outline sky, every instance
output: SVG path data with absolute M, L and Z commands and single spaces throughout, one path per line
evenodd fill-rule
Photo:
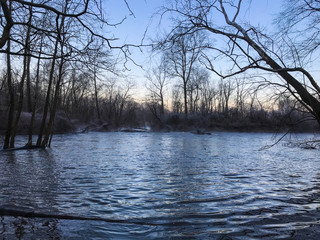
M 127 0 L 130 10 L 129 10 L 124 0 L 105 0 L 105 9 L 108 18 L 111 23 L 116 23 L 120 21 L 125 17 L 126 18 L 124 22 L 116 27 L 109 28 L 110 34 L 120 39 L 112 43 L 116 46 L 120 46 L 125 43 L 140 45 L 141 42 L 147 29 L 146 42 L 149 38 L 153 38 L 158 34 L 169 28 L 169 20 L 164 19 L 159 27 L 159 18 L 155 17 L 154 15 L 161 6 L 165 4 L 166 0 Z M 260 26 L 272 29 L 272 20 L 281 9 L 282 0 L 252 0 L 251 3 L 250 8 L 246 7 L 242 10 L 245 12 L 244 20 L 249 22 L 255 26 Z M 131 63 L 126 66 L 131 70 L 125 73 L 128 74 L 129 78 L 136 82 L 135 96 L 141 100 L 145 94 L 144 86 L 145 84 L 145 71 Z M 132 48 L 132 57 L 136 63 L 142 66 L 146 69 L 150 66 L 150 53 L 148 49 L 144 49 L 142 54 L 138 49 Z M 134 16 L 131 14 L 130 9 L 133 12 Z
M 127 0 L 130 10 L 128 8 L 124 0 L 106 0 L 105 8 L 108 20 L 112 23 L 117 23 L 125 18 L 124 22 L 115 27 L 109 28 L 111 34 L 119 40 L 113 42 L 113 46 L 121 46 L 124 44 L 140 45 L 143 39 L 148 28 L 149 34 L 145 40 L 150 37 L 153 36 L 157 26 L 153 20 L 153 16 L 162 5 L 164 1 L 162 0 Z M 137 48 L 131 48 L 132 58 L 138 66 L 131 62 L 126 63 L 126 67 L 129 71 L 124 72 L 130 80 L 135 82 L 136 88 L 134 89 L 135 93 L 135 97 L 139 100 L 143 100 L 145 93 L 144 85 L 145 81 L 145 73 L 144 69 L 147 69 L 149 64 L 149 49 L 145 48 L 141 50 Z
M 141 40 L 146 30 L 152 21 L 151 19 L 160 7 L 164 4 L 165 0 L 127 0 L 130 9 L 134 15 L 133 16 L 126 5 L 124 0 L 107 0 L 106 12 L 108 13 L 108 17 L 111 21 L 116 22 L 126 17 L 126 20 L 120 25 L 113 29 L 115 35 L 121 38 L 121 42 L 126 42 L 139 43 Z M 155 29 L 150 30 L 154 31 Z
M 115 23 L 121 21 L 124 17 L 128 18 L 122 24 L 112 29 L 115 36 L 120 37 L 120 42 L 134 42 L 139 43 L 141 40 L 146 29 L 149 27 L 149 34 L 157 33 L 159 29 L 158 23 L 159 23 L 158 18 L 151 19 L 160 7 L 168 1 L 162 0 L 127 0 L 127 2 L 135 16 L 132 16 L 126 5 L 124 0 L 106 0 L 105 9 L 111 22 Z M 259 24 L 264 25 L 270 25 L 274 16 L 278 13 L 281 8 L 282 0 L 252 0 L 250 8 L 244 8 L 246 20 L 255 25 Z M 164 25 L 162 21 L 161 27 L 168 27 L 168 22 L 164 21 Z

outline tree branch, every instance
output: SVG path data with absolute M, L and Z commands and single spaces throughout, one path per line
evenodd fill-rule
M 10 30 L 13 25 L 13 20 L 11 15 L 11 11 L 10 11 L 6 2 L 6 0 L 0 0 L 1 7 L 3 11 L 5 19 L 6 19 L 6 24 L 3 30 L 2 35 L 0 39 L 0 49 L 2 49 L 6 43 L 10 36 Z

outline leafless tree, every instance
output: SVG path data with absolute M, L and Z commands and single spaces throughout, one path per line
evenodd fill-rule
M 164 9 L 163 14 L 170 12 L 176 16 L 176 27 L 183 30 L 179 36 L 184 36 L 201 32 L 205 32 L 212 38 L 216 38 L 216 45 L 206 46 L 210 50 L 210 54 L 202 55 L 201 62 L 210 70 L 223 78 L 234 76 L 249 71 L 257 70 L 277 74 L 281 78 L 286 89 L 311 113 L 320 124 L 320 103 L 319 99 L 320 87 L 310 72 L 296 61 L 292 62 L 283 51 L 278 40 L 272 38 L 262 31 L 257 26 L 253 26 L 240 20 L 245 12 L 244 7 L 250 5 L 250 1 L 242 0 L 209 0 L 205 1 L 189 0 L 175 0 L 173 4 Z M 317 12 L 319 8 L 319 1 L 313 1 L 294 1 L 300 3 L 308 9 L 307 11 Z M 216 65 L 217 61 L 229 62 L 230 68 L 218 69 Z M 167 38 L 171 40 L 175 33 L 173 30 Z M 306 18 L 310 19 L 311 14 L 308 16 L 306 11 Z M 295 49 L 291 47 L 290 50 Z
M 212 113 L 215 109 L 215 102 L 214 104 L 217 95 L 217 91 L 214 85 L 207 80 L 208 81 L 202 82 L 201 93 L 201 111 L 202 115 L 207 115 Z
M 183 108 L 182 97 L 181 89 L 179 85 L 174 85 L 172 89 L 172 110 L 173 112 L 178 114 L 182 113 Z
M 233 87 L 231 82 L 228 78 L 228 80 L 225 80 L 221 79 L 219 85 L 219 90 L 218 88 L 219 94 L 219 100 L 220 112 L 222 112 L 227 118 L 229 113 L 229 108 L 230 98 L 233 91 Z
M 318 58 L 319 56 L 318 50 L 320 45 L 319 42 L 320 32 L 319 28 L 320 24 L 320 2 L 317 0 L 306 0 L 302 1 L 296 0 L 285 0 L 284 8 L 276 19 L 276 25 L 278 28 L 277 36 L 283 41 L 283 46 L 290 49 L 290 55 L 292 59 L 300 64 L 305 64 L 311 60 L 310 58 Z
M 237 114 L 239 119 L 243 119 L 243 118 L 245 114 L 245 105 L 246 97 L 248 89 L 247 89 L 248 87 L 245 81 L 245 79 L 241 78 L 236 78 L 234 82 L 235 82 L 235 95 L 236 93 L 235 99 L 235 103 Z
M 190 108 L 190 112 L 194 114 L 197 113 L 200 108 L 199 104 L 201 95 L 201 92 L 205 89 L 201 88 L 205 86 L 204 84 L 209 81 L 209 75 L 206 69 L 201 68 L 201 66 L 195 66 L 193 70 L 192 71 L 190 79 L 188 86 L 189 104 Z
M 130 59 L 127 45 L 115 46 L 111 44 L 115 38 L 106 34 L 105 27 L 113 27 L 121 23 L 126 19 L 122 19 L 115 23 L 111 23 L 104 17 L 102 1 L 94 0 L 73 0 L 55 1 L 33 0 L 29 1 L 17 0 L 0 0 L 0 53 L 6 54 L 7 70 L 7 86 L 10 97 L 10 109 L 8 113 L 8 128 L 6 132 L 4 148 L 13 147 L 22 109 L 26 102 L 27 110 L 32 113 L 28 146 L 32 144 L 32 132 L 38 93 L 46 86 L 46 94 L 43 107 L 43 114 L 36 146 L 49 147 L 54 127 L 55 114 L 60 103 L 64 82 L 65 73 L 74 63 L 79 62 L 93 71 L 93 75 L 96 97 L 96 104 L 98 115 L 100 115 L 97 88 L 97 82 L 98 76 L 97 65 L 102 63 L 97 61 L 89 67 L 91 60 L 87 56 L 92 56 L 94 52 L 98 52 L 110 63 L 110 49 L 117 49 L 122 51 L 126 59 Z M 11 76 L 12 72 L 12 58 L 17 61 L 22 61 L 23 65 L 19 87 L 16 88 Z M 40 66 L 45 62 L 50 62 L 50 70 L 43 80 L 39 78 Z M 34 104 L 32 101 L 31 66 L 35 67 L 37 74 L 34 92 Z M 19 97 L 14 97 L 17 92 Z M 27 101 L 23 101 L 26 96 Z
M 163 52 L 169 67 L 169 71 L 171 76 L 178 79 L 181 83 L 183 91 L 184 103 L 184 108 L 185 118 L 189 117 L 188 116 L 188 85 L 192 76 L 192 72 L 200 55 L 202 51 L 201 47 L 204 42 L 204 37 L 200 34 L 195 34 L 191 35 L 187 34 L 182 34 L 183 29 L 178 29 L 178 27 L 170 38 L 166 38 L 159 43 L 160 48 Z
M 119 88 L 117 93 L 115 97 L 117 99 L 113 102 L 118 104 L 115 105 L 115 122 L 116 126 L 118 126 L 122 123 L 121 122 L 126 105 L 127 104 L 130 102 L 131 98 L 131 92 L 134 87 L 134 84 L 131 82 L 127 80 L 126 80 Z
M 15 107 L 15 98 L 13 81 L 12 77 L 11 58 L 10 52 L 11 52 L 10 30 L 11 25 L 10 27 L 9 25 L 9 29 L 4 29 L 4 31 L 6 35 L 1 38 L 1 42 L 4 37 L 7 44 L 6 50 L 7 72 L 7 84 L 9 95 L 10 100 L 9 103 L 9 110 L 7 128 L 5 135 L 5 138 L 3 148 L 6 149 L 10 147 L 15 147 L 10 144 L 12 144 L 11 137 L 13 134 L 14 129 L 13 128 L 14 117 Z M 4 11 L 6 15 L 11 15 L 11 4 L 8 6 L 2 6 L 3 10 Z M 8 22 L 7 25 L 9 24 Z
M 165 101 L 164 97 L 166 88 L 169 82 L 168 64 L 166 62 L 164 57 L 162 57 L 161 60 L 160 64 L 152 68 L 152 70 L 148 72 L 147 73 L 146 77 L 148 81 L 146 87 L 149 93 L 149 98 L 148 102 L 150 102 L 150 106 L 155 117 L 161 121 L 164 115 L 165 109 Z M 157 109 L 159 105 L 159 114 L 157 114 Z

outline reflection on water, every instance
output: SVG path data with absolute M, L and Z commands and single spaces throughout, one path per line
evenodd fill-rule
M 320 194 L 320 161 L 317 150 L 306 150 L 279 145 L 269 150 L 257 151 L 264 145 L 271 142 L 271 134 L 217 133 L 210 135 L 193 135 L 189 133 L 92 133 L 88 134 L 55 136 L 53 149 L 1 153 L 0 158 L 0 214 L 5 210 L 43 214 L 49 216 L 32 218 L 12 216 L 0 216 L 0 235 L 7 239 L 33 239 L 35 235 L 41 239 L 71 239 L 168 238 L 214 238 L 218 237 L 279 238 L 305 237 L 309 239 L 320 234 L 319 220 Z M 56 216 L 73 216 L 79 219 L 57 219 Z

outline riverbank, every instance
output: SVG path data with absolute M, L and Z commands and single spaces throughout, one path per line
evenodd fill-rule
M 98 132 L 112 132 L 116 131 L 139 132 L 151 131 L 156 132 L 187 132 L 202 133 L 219 132 L 223 131 L 228 132 L 263 132 L 267 133 L 282 132 L 310 133 L 320 131 L 316 121 L 305 121 L 298 124 L 287 121 L 280 121 L 252 120 L 249 119 L 237 120 L 224 119 L 220 118 L 192 116 L 186 119 L 182 116 L 176 115 L 169 116 L 161 122 L 153 123 L 146 122 L 140 125 L 114 124 L 102 121 L 93 120 L 88 123 L 82 121 L 78 119 L 69 118 L 64 112 L 57 112 L 54 124 L 54 134 L 73 133 Z M 19 122 L 17 134 L 21 135 L 25 135 L 29 134 L 30 128 L 31 113 L 26 112 L 22 112 L 20 122 Z M 0 135 L 5 135 L 7 120 L 6 114 L 0 112 Z M 38 134 L 42 118 L 42 114 L 36 114 L 34 122 L 33 134 Z
M 62 112 L 58 112 L 55 119 L 54 126 L 54 132 L 58 134 L 65 133 L 70 133 L 75 131 L 75 128 L 77 124 L 78 124 L 76 120 L 73 120 L 69 119 L 67 115 Z M 31 118 L 32 114 L 28 112 L 22 112 L 21 114 L 17 132 L 18 135 L 25 135 L 29 134 L 30 130 L 30 126 Z M 0 112 L 0 134 L 4 136 L 7 126 L 7 116 L 4 112 Z M 33 128 L 32 127 L 33 134 L 38 134 L 40 127 L 42 119 L 42 114 L 36 114 L 35 117 L 34 121 Z

